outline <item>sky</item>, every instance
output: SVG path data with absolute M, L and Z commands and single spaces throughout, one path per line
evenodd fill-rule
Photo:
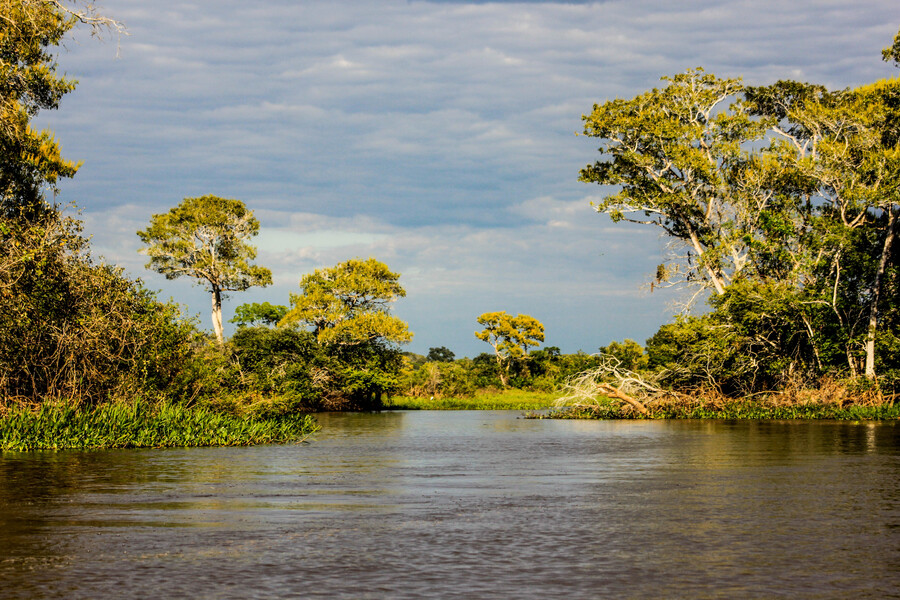
M 577 135 L 594 103 L 632 97 L 660 84 L 660 77 L 700 67 L 721 77 L 740 77 L 751 86 L 792 78 L 841 89 L 896 75 L 896 69 L 880 60 L 880 49 L 890 44 L 900 25 L 900 5 L 894 0 L 608 0 L 600 2 L 360 0 L 196 0 L 103 0 L 98 8 L 127 25 L 128 35 L 95 40 L 84 30 L 73 33 L 58 57 L 59 69 L 80 82 L 57 111 L 41 113 L 36 124 L 53 130 L 65 157 L 84 163 L 74 180 L 63 182 L 59 202 L 77 204 L 96 255 L 125 268 L 127 273 L 185 306 L 209 330 L 210 295 L 190 279 L 170 280 L 145 269 L 136 232 L 185 198 L 209 194 L 243 200 L 260 221 L 257 262 L 273 270 L 273 285 L 232 294 L 224 303 L 225 320 L 243 302 L 287 304 L 302 275 L 356 257 L 376 257 L 398 273 L 407 294 L 392 309 L 416 335 L 406 349 L 422 354 L 443 345 L 461 357 L 492 350 L 474 337 L 478 315 L 492 310 L 532 315 L 546 326 L 546 346 L 590 353 L 616 339 L 644 341 L 676 313 L 684 292 L 649 289 L 649 281 L 667 251 L 658 231 L 609 220 L 590 206 L 612 190 L 578 181 L 579 170 L 598 158 L 598 140 Z

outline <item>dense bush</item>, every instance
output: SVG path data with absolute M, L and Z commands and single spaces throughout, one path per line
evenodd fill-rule
M 190 359 L 192 339 L 196 334 L 192 325 L 183 319 L 177 306 L 159 302 L 140 282 L 127 279 L 119 269 L 103 264 L 95 264 L 88 255 L 77 221 L 62 217 L 56 210 L 47 210 L 39 220 L 5 219 L 0 222 L 0 255 L 4 256 L 0 271 L 0 396 L 34 402 L 57 398 L 68 398 L 93 404 L 112 398 L 168 389 L 179 378 L 182 367 Z

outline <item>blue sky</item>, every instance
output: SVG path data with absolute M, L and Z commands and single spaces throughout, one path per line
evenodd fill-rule
M 755 85 L 794 78 L 838 88 L 862 84 L 897 72 L 879 58 L 900 26 L 897 0 L 817 1 L 608 0 L 604 2 L 473 2 L 398 0 L 266 1 L 104 0 L 102 11 L 125 22 L 130 35 L 99 43 L 83 31 L 74 35 L 59 58 L 60 68 L 80 82 L 58 111 L 41 114 L 38 123 L 54 130 L 66 157 L 84 162 L 74 181 L 64 183 L 60 200 L 77 203 L 96 252 L 186 306 L 208 328 L 209 296 L 189 280 L 169 281 L 144 269 L 136 231 L 185 197 L 211 194 L 244 200 L 261 221 L 258 262 L 273 270 L 274 286 L 234 295 L 226 301 L 226 320 L 240 302 L 263 301 L 285 304 L 303 274 L 350 258 L 374 256 L 399 272 L 408 295 L 394 306 L 416 335 L 408 349 L 422 353 L 437 345 L 469 357 L 491 348 L 474 338 L 477 315 L 494 310 L 529 314 L 546 324 L 548 345 L 590 352 L 616 338 L 643 341 L 675 314 L 676 291 L 650 293 L 646 285 L 667 248 L 656 232 L 612 222 L 589 207 L 605 190 L 576 181 L 579 169 L 596 158 L 596 141 L 575 135 L 594 102 L 630 97 L 659 84 L 659 78 L 696 67 Z

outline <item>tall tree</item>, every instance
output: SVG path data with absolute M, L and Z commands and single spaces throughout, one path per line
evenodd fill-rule
M 486 327 L 481 332 L 475 332 L 476 338 L 486 342 L 494 348 L 496 360 L 500 369 L 501 384 L 506 387 L 509 382 L 509 373 L 512 362 L 527 359 L 529 347 L 539 345 L 544 339 L 544 325 L 529 315 L 519 314 L 514 317 L 503 311 L 485 313 L 479 316 L 477 322 Z
M 406 292 L 399 283 L 400 274 L 391 272 L 385 264 L 373 258 L 364 260 L 352 259 L 330 268 L 318 269 L 302 278 L 300 282 L 302 294 L 291 294 L 291 309 L 281 321 L 281 325 L 298 325 L 311 327 L 319 342 L 326 345 L 349 347 L 367 344 L 396 344 L 409 342 L 413 336 L 405 322 L 390 314 L 390 306 L 397 299 L 405 296 Z
M 581 181 L 620 187 L 595 205 L 596 211 L 609 214 L 612 219 L 657 226 L 679 244 L 672 268 L 661 266 L 657 279 L 686 281 L 722 294 L 734 277 L 747 266 L 749 252 L 746 232 L 753 228 L 771 195 L 757 193 L 768 175 L 766 165 L 759 164 L 744 146 L 765 136 L 765 124 L 751 118 L 740 103 L 728 104 L 744 87 L 737 79 L 720 79 L 697 68 L 664 80 L 668 84 L 628 100 L 618 99 L 594 106 L 592 113 L 583 117 L 585 135 L 602 139 L 601 159 L 581 170 Z
M 212 306 L 212 319 L 216 337 L 221 344 L 224 340 L 222 321 L 222 300 L 225 293 L 231 291 L 243 291 L 253 286 L 268 286 L 272 281 L 270 269 L 249 263 L 256 257 L 256 249 L 245 241 L 259 233 L 259 222 L 242 201 L 207 195 L 196 198 L 186 198 L 167 213 L 153 215 L 149 227 L 136 233 L 147 246 L 140 251 L 151 258 L 146 267 L 165 275 L 168 280 L 186 276 L 197 279 L 198 285 L 206 285 L 211 294 Z
M 778 82 L 774 85 L 747 89 L 748 104 L 752 112 L 774 118 L 772 152 L 801 178 L 806 180 L 805 198 L 796 205 L 804 205 L 798 272 L 809 302 L 827 306 L 840 325 L 847 362 L 852 375 L 858 372 L 856 355 L 862 351 L 862 370 L 866 377 L 875 379 L 876 341 L 886 271 L 889 267 L 900 203 L 900 82 L 893 78 L 839 92 L 828 92 L 823 88 L 795 82 Z M 779 190 L 782 195 L 796 194 L 799 188 Z

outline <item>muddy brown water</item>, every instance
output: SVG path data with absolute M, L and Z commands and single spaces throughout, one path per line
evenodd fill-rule
M 664 422 L 524 421 L 516 411 L 421 412 L 319 415 L 324 429 L 312 442 L 296 445 L 227 448 L 3 454 L 0 458 L 0 598 L 817 598 L 900 598 L 900 425 L 889 423 L 668 421 Z

